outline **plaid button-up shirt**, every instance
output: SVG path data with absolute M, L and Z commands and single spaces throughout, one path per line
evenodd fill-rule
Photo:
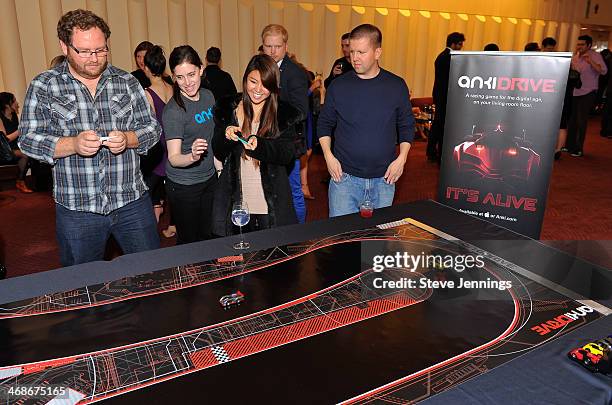
M 159 139 L 162 127 L 153 116 L 143 90 L 136 78 L 124 71 L 110 65 L 102 73 L 93 98 L 88 88 L 70 73 L 66 62 L 35 77 L 28 88 L 21 117 L 19 147 L 28 156 L 53 165 L 54 181 L 54 198 L 57 203 L 71 210 L 107 214 L 140 198 L 147 189 L 140 172 L 139 155 L 145 154 Z M 94 156 L 86 157 L 76 154 L 61 158 L 53 159 L 57 141 L 63 137 L 76 137 L 81 131 L 94 130 L 101 136 L 107 135 L 111 130 L 134 131 L 138 139 L 138 148 L 129 148 L 117 155 L 112 154 L 108 148 L 102 146 Z

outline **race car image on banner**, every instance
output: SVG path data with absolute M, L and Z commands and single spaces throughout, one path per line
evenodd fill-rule
M 462 142 L 454 147 L 453 157 L 459 171 L 463 173 L 471 174 L 477 177 L 495 180 L 515 182 L 526 182 L 536 176 L 540 166 L 540 155 L 533 150 L 533 146 L 526 138 L 526 130 L 510 131 L 506 130 L 505 124 L 499 123 L 492 126 L 480 127 L 473 125 L 471 134 Z

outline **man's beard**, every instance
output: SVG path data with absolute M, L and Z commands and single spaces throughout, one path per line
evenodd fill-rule
M 86 70 L 83 65 L 79 65 L 75 59 L 72 55 L 68 54 L 67 56 L 67 60 L 72 70 L 80 76 L 86 79 L 92 80 L 97 79 L 106 68 L 108 63 L 107 59 L 105 58 L 104 62 L 100 64 L 101 57 L 98 57 L 98 65 L 96 70 Z M 92 64 L 89 61 L 84 64 Z

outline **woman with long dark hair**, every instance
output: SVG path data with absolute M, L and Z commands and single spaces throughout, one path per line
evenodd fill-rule
M 144 55 L 144 72 L 151 85 L 145 89 L 145 95 L 154 112 L 156 118 L 161 124 L 164 107 L 173 96 L 173 87 L 163 80 L 163 75 L 166 68 L 166 59 L 163 51 L 160 46 L 155 45 Z M 162 203 L 164 199 L 163 184 L 165 176 L 165 169 L 167 158 L 167 154 L 163 129 L 160 138 L 159 143 L 149 150 L 148 154 L 140 157 L 141 171 L 145 182 L 149 188 L 156 218 L 158 223 L 163 210 Z
M 172 208 L 177 234 L 177 245 L 211 238 L 211 216 L 213 197 L 217 183 L 217 175 L 215 170 L 213 153 L 209 149 L 209 143 L 212 139 L 214 128 L 213 116 L 214 96 L 209 90 L 200 88 L 201 77 L 204 67 L 198 54 L 190 45 L 175 47 L 169 57 L 169 65 L 174 78 L 173 97 L 165 106 L 162 118 L 167 148 L 168 160 L 166 167 L 166 192 Z
M 244 73 L 242 83 L 243 93 L 218 100 L 215 109 L 215 133 L 212 144 L 215 157 L 223 163 L 223 170 L 220 177 L 218 190 L 215 195 L 213 215 L 214 219 L 213 233 L 224 236 L 233 234 L 237 228 L 233 228 L 230 218 L 232 205 L 237 202 L 246 202 L 252 218 L 245 230 L 258 230 L 297 222 L 288 178 L 287 167 L 295 158 L 294 153 L 295 125 L 304 119 L 301 112 L 292 106 L 279 101 L 279 91 L 280 73 L 277 65 L 272 58 L 266 55 L 256 55 L 250 61 Z
M 26 155 L 22 153 L 17 144 L 19 133 L 18 127 L 19 123 L 18 117 L 19 113 L 19 104 L 15 97 L 12 93 L 4 92 L 0 92 L 0 128 L 1 136 L 5 136 L 9 143 L 14 156 L 16 158 L 19 171 L 16 183 L 16 188 L 25 194 L 34 192 L 26 185 L 25 181 L 29 159 Z

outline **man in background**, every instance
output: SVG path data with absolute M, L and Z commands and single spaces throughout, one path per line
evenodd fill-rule
M 601 55 L 591 49 L 592 45 L 592 38 L 586 34 L 578 37 L 576 49 L 571 62 L 572 69 L 576 70 L 580 73 L 581 87 L 573 90 L 572 108 L 568 126 L 568 132 L 567 147 L 572 157 L 579 157 L 583 156 L 583 149 L 589 114 L 595 102 L 598 86 L 599 76 L 607 74 L 607 67 Z
M 456 51 L 461 50 L 465 41 L 465 35 L 456 31 L 447 36 L 446 47 L 437 57 L 434 64 L 435 68 L 435 78 L 432 95 L 436 110 L 434 119 L 430 135 L 428 139 L 427 152 L 428 161 L 436 161 L 440 164 L 442 152 L 446 110 L 451 54 L 451 50 Z
M 201 81 L 201 84 L 204 88 L 205 83 L 212 92 L 216 101 L 225 96 L 235 95 L 237 90 L 230 74 L 222 70 L 219 65 L 221 60 L 221 50 L 216 47 L 212 47 L 207 50 L 205 59 L 206 61 L 206 67 L 204 71 L 204 80 Z
M 306 72 L 292 61 L 287 54 L 288 31 L 281 25 L 271 24 L 263 29 L 261 36 L 264 53 L 272 57 L 279 66 L 280 74 L 280 100 L 291 104 L 302 112 L 304 119 L 308 113 L 308 90 L 309 84 Z M 306 146 L 304 130 L 306 124 L 302 122 L 297 128 L 298 136 L 296 140 L 296 158 L 289 177 L 293 198 L 294 206 L 299 223 L 305 223 L 306 211 L 305 201 L 301 185 L 300 172 L 300 157 L 306 153 Z
M 555 39 L 551 37 L 547 37 L 542 40 L 542 42 L 541 51 L 546 52 L 552 52 L 556 51 L 556 47 L 557 43 Z
M 350 33 L 346 33 L 341 36 L 341 47 L 343 56 L 335 61 L 330 72 L 329 76 L 325 79 L 324 84 L 325 88 L 327 89 L 333 80 L 337 77 L 345 73 L 354 70 L 350 60 L 349 45 L 349 39 Z
M 541 50 L 537 42 L 530 42 L 525 45 L 524 50 L 526 52 L 540 52 Z

